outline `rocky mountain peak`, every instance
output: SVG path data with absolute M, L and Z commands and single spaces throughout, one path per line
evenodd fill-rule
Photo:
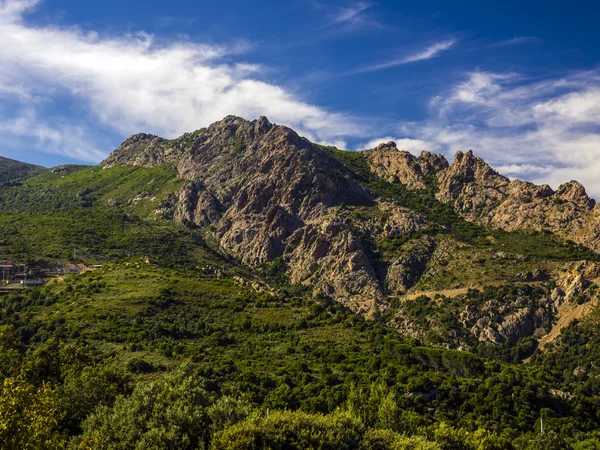
M 131 136 L 124 141 L 122 145 L 131 145 L 142 142 L 150 142 L 156 139 L 160 141 L 164 140 L 158 136 L 152 134 L 144 133 L 138 133 Z
M 584 187 L 582 184 L 576 181 L 572 180 L 572 181 L 560 185 L 558 189 L 555 194 L 556 196 L 565 201 L 572 202 L 582 207 L 591 209 L 595 206 L 595 201 L 588 196 Z
M 483 204 L 494 204 L 501 201 L 509 184 L 509 179 L 500 175 L 481 158 L 474 156 L 473 150 L 465 152 L 457 151 L 453 164 L 438 173 L 438 179 L 439 191 L 437 195 L 438 199 L 444 202 L 459 201 L 461 209 L 471 209 Z
M 488 177 L 500 177 L 504 180 L 508 181 L 508 179 L 501 176 L 493 169 L 481 158 L 475 156 L 472 150 L 469 150 L 464 153 L 460 151 L 456 151 L 455 159 L 450 169 L 453 173 L 461 175 L 465 177 L 480 181 Z
M 426 173 L 443 170 L 449 167 L 449 164 L 447 160 L 444 156 L 440 154 L 436 154 L 426 151 L 422 151 L 418 159 L 419 163 L 423 169 Z
M 401 183 L 406 185 L 411 189 L 422 189 L 426 187 L 426 180 L 429 175 L 448 166 L 447 160 L 441 155 L 435 155 L 428 152 L 422 152 L 420 156 L 416 157 L 407 151 L 398 150 L 397 145 L 393 140 L 389 142 L 380 144 L 373 149 L 367 150 L 363 152 L 367 159 L 372 171 L 385 180 L 392 183 Z
M 265 134 L 271 130 L 273 126 L 265 116 L 261 116 L 255 123 L 255 130 L 256 134 Z
M 374 150 L 377 151 L 392 150 L 396 150 L 397 152 L 397 145 L 395 141 L 387 141 L 389 142 L 379 144 Z

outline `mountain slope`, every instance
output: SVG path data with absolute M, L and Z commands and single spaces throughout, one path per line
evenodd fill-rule
M 147 166 L 166 164 L 176 167 L 180 177 L 191 181 L 181 190 L 175 216 L 180 221 L 203 227 L 211 226 L 221 248 L 239 258 L 242 263 L 253 266 L 284 258 L 289 268 L 288 274 L 294 282 L 305 282 L 317 271 L 322 279 L 315 284 L 358 309 L 372 310 L 381 296 L 375 273 L 365 247 L 337 211 L 342 204 L 355 206 L 374 205 L 374 196 L 353 180 L 348 169 L 321 150 L 286 127 L 272 125 L 265 118 L 251 123 L 237 117 L 227 117 L 199 134 L 188 149 L 182 152 L 173 148 L 178 143 L 149 136 L 130 138 L 101 165 L 106 168 L 123 163 Z
M 392 449 L 404 445 L 450 448 L 594 448 L 600 420 L 595 346 L 586 344 L 597 342 L 599 256 L 581 235 L 593 241 L 595 206 L 576 182 L 556 190 L 506 179 L 468 151 L 449 164 L 443 156 L 424 153 L 416 157 L 390 143 L 360 153 L 311 144 L 291 130 L 262 119 L 252 122 L 231 116 L 208 127 L 170 141 L 143 133 L 129 138 L 98 167 L 67 166 L 50 170 L 24 167 L 20 177 L 0 186 L 0 257 L 40 269 L 78 266 L 86 273 L 55 276 L 42 288 L 0 290 L 0 444 L 22 449 L 34 433 L 47 432 L 49 446 L 77 448 L 147 447 L 168 448 L 235 448 L 236 439 L 273 439 L 285 448 L 292 434 L 316 436 L 352 429 L 352 447 Z M 536 434 L 542 416 L 547 434 Z M 48 405 L 48 410 L 32 409 L 26 405 Z
M 210 261 L 222 269 L 231 265 L 247 279 L 252 272 L 308 288 L 314 297 L 327 297 L 370 317 L 381 315 L 394 328 L 432 344 L 471 349 L 508 342 L 511 349 L 521 341 L 542 339 L 565 309 L 561 305 L 580 299 L 592 300 L 593 277 L 585 264 L 569 264 L 575 261 L 598 261 L 600 257 L 591 249 L 563 239 L 582 235 L 594 242 L 594 203 L 579 184 L 571 182 L 557 190 L 504 178 L 471 152 L 459 153 L 451 165 L 441 156 L 424 152 L 418 157 L 399 151 L 392 142 L 364 152 L 348 152 L 314 145 L 286 127 L 273 125 L 265 117 L 253 122 L 231 116 L 206 128 L 170 141 L 146 133 L 130 137 L 99 167 L 65 167 L 49 170 L 28 167 L 16 186 L 6 185 L 0 192 L 0 248 L 4 258 L 35 264 L 100 264 L 127 256 L 149 257 L 174 265 L 195 267 Z M 491 288 L 499 292 L 496 299 L 513 307 L 493 308 L 493 321 L 462 309 L 471 300 L 461 297 L 473 288 L 483 292 Z M 406 302 L 422 297 L 450 299 L 459 307 L 445 311 L 470 318 L 451 324 L 435 302 L 424 302 L 419 310 L 431 319 L 419 322 Z M 541 291 L 515 303 L 510 290 L 526 288 L 532 282 L 540 284 Z M 564 272 L 584 281 L 575 294 L 568 292 Z M 504 226 L 496 226 L 507 208 L 513 216 Z M 449 327 L 468 334 L 459 338 L 448 335 Z M 8 160 L 6 171 L 16 164 Z
M 499 174 L 480 158 L 474 156 L 472 151 L 457 153 L 454 161 L 450 166 L 443 157 L 425 153 L 417 158 L 405 152 L 398 152 L 394 143 L 388 143 L 366 152 L 371 170 L 393 182 L 404 183 L 409 189 L 424 188 L 424 177 L 433 176 L 438 186 L 437 199 L 452 206 L 464 218 L 480 225 L 512 231 L 527 229 L 542 231 L 547 230 L 586 246 L 596 252 L 600 251 L 600 207 L 595 207 L 595 201 L 587 196 L 585 189 L 580 183 L 573 181 L 563 184 L 555 192 L 547 185 L 540 186 L 518 180 L 511 180 Z M 435 166 L 428 162 L 435 157 Z

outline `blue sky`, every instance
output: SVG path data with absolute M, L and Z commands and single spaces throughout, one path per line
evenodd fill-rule
M 287 1 L 150 1 L 0 0 L 0 155 L 43 165 L 99 162 L 130 134 L 144 131 L 170 138 L 203 127 L 231 113 L 252 119 L 264 114 L 272 121 L 290 126 L 313 141 L 353 150 L 371 147 L 384 140 L 396 140 L 399 148 L 418 154 L 422 149 L 446 154 L 451 161 L 455 151 L 471 149 L 505 174 L 554 186 L 574 178 L 582 181 L 593 195 L 600 196 L 600 38 L 597 21 L 600 14 L 599 2 L 433 1 L 424 2 L 291 0 Z

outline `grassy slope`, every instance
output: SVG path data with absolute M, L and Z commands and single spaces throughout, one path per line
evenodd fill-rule
M 200 245 L 188 230 L 152 212 L 168 207 L 174 195 L 184 182 L 177 178 L 174 170 L 165 166 L 149 169 L 134 167 L 117 167 L 105 170 L 99 167 L 76 167 L 66 172 L 54 174 L 46 171 L 20 181 L 18 185 L 6 187 L 0 190 L 0 252 L 2 258 L 31 263 L 38 261 L 65 261 L 97 264 L 132 255 L 147 255 L 185 264 L 195 260 Z
M 8 158 L 0 157 L 0 185 L 4 186 L 18 183 L 18 180 L 34 173 L 40 173 L 48 170 L 41 167 L 28 164 L 13 160 Z
M 134 371 L 141 380 L 159 375 L 190 359 L 195 363 L 218 395 L 241 393 L 257 406 L 267 409 L 300 409 L 313 412 L 331 412 L 344 403 L 352 383 L 368 386 L 377 379 L 400 390 L 398 401 L 402 409 L 416 414 L 423 425 L 441 419 L 469 428 L 484 425 L 494 428 L 527 431 L 543 407 L 555 410 L 558 418 L 564 416 L 564 405 L 551 397 L 547 391 L 552 384 L 541 384 L 526 374 L 528 369 L 494 364 L 488 365 L 470 353 L 420 347 L 417 342 L 404 339 L 377 322 L 363 320 L 336 304 L 315 302 L 300 295 L 269 296 L 243 288 L 229 280 L 184 270 L 176 271 L 132 261 L 106 266 L 95 272 L 70 276 L 41 289 L 0 297 L 0 308 L 4 311 L 0 323 L 14 325 L 28 345 L 34 348 L 54 337 L 81 346 L 91 346 L 110 356 L 114 366 Z M 519 396 L 502 409 L 504 416 L 500 419 L 494 406 L 484 400 L 507 374 L 518 372 L 519 381 L 511 386 Z M 427 392 L 433 389 L 440 390 L 434 400 L 425 403 L 410 392 Z

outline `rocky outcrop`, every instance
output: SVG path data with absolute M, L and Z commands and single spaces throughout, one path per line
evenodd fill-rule
M 480 342 L 488 344 L 501 344 L 507 342 L 513 345 L 520 339 L 534 335 L 535 330 L 551 320 L 554 312 L 548 300 L 543 298 L 540 304 L 519 307 L 518 301 L 502 304 L 492 301 L 485 305 L 481 310 L 476 313 L 475 317 L 480 317 L 471 326 L 469 322 L 472 311 L 467 307 L 461 316 L 463 323 Z
M 395 142 L 389 142 L 380 145 L 374 149 L 363 151 L 372 171 L 380 177 L 391 183 L 400 183 L 404 184 L 411 189 L 425 189 L 427 182 L 427 177 L 432 174 L 438 171 L 448 167 L 448 162 L 442 155 L 434 155 L 428 152 L 422 152 L 421 156 L 417 158 L 407 151 L 399 151 Z
M 574 181 L 561 185 L 555 193 L 547 184 L 540 186 L 518 180 L 511 181 L 495 172 L 480 158 L 475 157 L 470 151 L 464 154 L 458 151 L 454 162 L 449 168 L 438 173 L 438 199 L 447 203 L 453 203 L 456 210 L 466 219 L 482 225 L 510 231 L 520 229 L 548 230 L 561 236 L 588 247 L 595 251 L 600 251 L 600 211 L 595 206 L 594 200 L 588 197 L 582 185 Z
M 212 195 L 196 183 L 188 183 L 180 190 L 177 201 L 175 205 L 174 219 L 180 222 L 194 224 L 198 226 L 208 226 L 219 221 L 224 211 L 223 205 Z
M 120 147 L 109 156 L 101 165 L 105 168 L 110 168 L 119 165 L 133 165 L 145 167 L 152 167 L 163 164 L 173 164 L 178 160 L 181 154 L 172 147 L 167 140 L 151 134 L 140 133 L 132 136 L 122 143 Z
M 393 262 L 388 270 L 386 281 L 388 289 L 392 292 L 398 294 L 403 294 L 415 285 L 424 273 L 435 249 L 436 241 L 432 238 L 427 237 L 408 243 L 403 250 L 403 255 Z
M 584 261 L 567 264 L 555 278 L 556 287 L 549 294 L 533 302 L 529 302 L 525 299 L 520 299 L 510 302 L 498 303 L 494 301 L 489 302 L 482 308 L 478 308 L 476 312 L 467 306 L 461 314 L 461 321 L 479 341 L 491 344 L 498 344 L 506 342 L 513 344 L 522 338 L 534 336 L 539 338 L 545 336 L 546 332 L 540 327 L 544 324 L 550 324 L 556 316 L 560 316 L 561 306 L 567 303 L 576 303 L 583 300 L 590 301 L 590 289 L 593 285 L 591 280 L 600 277 L 600 264 Z M 493 310 L 493 314 L 485 313 Z
M 496 172 L 480 158 L 474 156 L 470 149 L 467 153 L 457 152 L 453 164 L 446 169 L 438 173 L 437 177 L 439 190 L 437 198 L 445 203 L 454 201 L 457 211 L 477 209 L 484 205 L 488 207 L 496 205 L 505 198 L 510 181 Z
M 333 215 L 322 220 L 309 223 L 298 229 L 289 239 L 285 259 L 290 267 L 290 278 L 292 282 L 315 286 L 317 291 L 332 297 L 353 309 L 368 314 L 372 314 L 385 304 L 379 281 L 368 252 L 364 245 L 352 231 L 352 226 L 346 218 Z

